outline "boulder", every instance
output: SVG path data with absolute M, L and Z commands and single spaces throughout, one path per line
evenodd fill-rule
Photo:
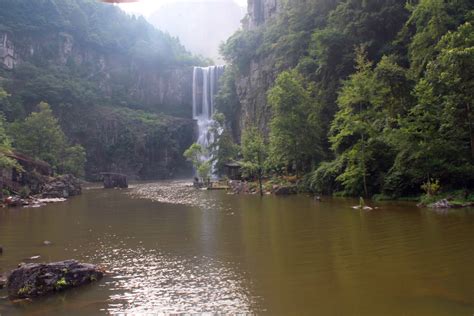
M 65 175 L 54 178 L 44 185 L 42 191 L 42 198 L 67 198 L 72 196 L 81 195 L 81 185 L 78 179 L 71 175 Z
M 18 196 L 8 196 L 4 201 L 5 204 L 12 207 L 22 206 L 23 204 L 23 200 Z
M 427 205 L 431 208 L 451 208 L 452 206 L 450 202 L 446 199 L 443 199 L 429 205 Z
M 11 300 L 31 298 L 42 296 L 91 283 L 96 281 L 102 278 L 104 274 L 104 270 L 95 265 L 79 263 L 75 260 L 64 261 L 46 264 L 31 263 L 22 265 L 18 268 L 12 271 L 7 282 L 8 295 Z
M 2 289 L 6 286 L 7 280 L 7 278 L 2 275 L 0 275 L 0 289 Z
M 277 195 L 289 195 L 296 194 L 297 192 L 297 190 L 295 186 L 281 186 L 274 190 L 274 194 Z
M 244 193 L 248 193 L 249 191 L 247 183 L 239 180 L 230 180 L 228 183 L 228 185 L 232 191 L 233 193 L 238 194 Z
M 4 253 L 3 252 L 3 246 L 0 245 L 0 254 Z
M 103 172 L 105 173 L 100 173 L 103 178 L 103 182 L 104 188 L 108 189 L 115 188 L 128 188 L 128 183 L 127 176 L 123 174 L 113 173 L 107 173 Z

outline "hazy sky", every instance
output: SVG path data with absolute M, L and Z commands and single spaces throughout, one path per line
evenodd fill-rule
M 161 5 L 173 2 L 182 2 L 205 1 L 230 1 L 228 0 L 142 0 L 135 3 L 129 3 L 119 4 L 120 7 L 125 11 L 130 13 L 141 14 L 147 17 L 161 6 Z M 232 0 L 241 6 L 245 8 L 247 4 L 247 0 Z

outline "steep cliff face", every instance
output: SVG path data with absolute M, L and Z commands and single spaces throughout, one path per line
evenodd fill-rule
M 264 24 L 277 15 L 281 7 L 280 0 L 248 0 L 248 18 L 245 22 L 244 27 L 246 29 L 254 29 Z
M 268 123 L 271 117 L 271 112 L 268 106 L 266 92 L 273 83 L 278 73 L 274 66 L 274 56 L 272 54 L 261 57 L 259 57 L 250 61 L 247 73 L 241 74 L 236 81 L 236 87 L 241 105 L 241 118 L 240 127 L 242 131 L 249 125 L 256 125 L 266 134 L 268 134 Z M 248 14 L 244 23 L 244 31 L 258 31 L 259 28 L 263 28 L 274 19 L 277 17 L 282 7 L 280 0 L 249 0 L 248 5 Z
M 82 43 L 71 34 L 64 32 L 51 32 L 32 37 L 5 33 L 0 33 L 0 39 L 4 39 L 0 48 L 0 62 L 6 69 L 12 69 L 26 62 L 39 65 L 49 64 L 59 67 L 72 67 L 81 68 L 86 74 L 87 79 L 98 83 L 98 87 L 103 95 L 111 98 L 120 96 L 122 104 L 126 103 L 138 108 L 154 112 L 159 112 L 186 117 L 190 117 L 192 108 L 191 100 L 192 90 L 192 66 L 179 66 L 173 67 L 156 64 L 151 64 L 145 61 L 113 51 L 107 51 Z
M 37 110 L 36 105 L 43 101 L 48 102 L 71 143 L 84 145 L 87 154 L 86 177 L 93 180 L 102 171 L 121 172 L 135 178 L 165 178 L 175 175 L 188 167 L 181 154 L 193 141 L 195 123 L 192 119 L 192 66 L 202 63 L 201 59 L 190 55 L 178 40 L 156 29 L 142 18 L 130 17 L 115 6 L 98 1 L 82 0 L 55 0 L 41 1 L 19 0 L 1 0 L 0 5 L 0 85 L 10 96 L 0 100 L 0 110 L 9 121 L 22 120 L 31 112 Z

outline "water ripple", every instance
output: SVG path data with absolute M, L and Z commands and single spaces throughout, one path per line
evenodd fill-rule
M 232 268 L 223 263 L 208 257 L 203 257 L 182 258 L 143 248 L 129 249 L 121 249 L 119 257 L 111 246 L 110 250 L 105 245 L 90 257 L 110 268 L 112 276 L 108 278 L 104 285 L 111 291 L 106 312 L 113 314 L 161 313 L 165 314 L 226 313 L 224 314 L 247 313 L 252 313 L 253 300 L 241 280 L 242 276 L 237 274 Z

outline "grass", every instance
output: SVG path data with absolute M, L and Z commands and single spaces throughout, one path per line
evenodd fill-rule
M 449 200 L 452 205 L 456 205 L 461 206 L 467 203 L 474 203 L 474 193 L 468 193 L 464 190 L 456 190 L 454 191 L 449 191 L 440 193 L 436 195 L 428 196 L 430 195 L 425 195 L 420 198 L 420 203 L 424 205 L 428 205 L 436 202 L 440 200 L 445 199 Z

